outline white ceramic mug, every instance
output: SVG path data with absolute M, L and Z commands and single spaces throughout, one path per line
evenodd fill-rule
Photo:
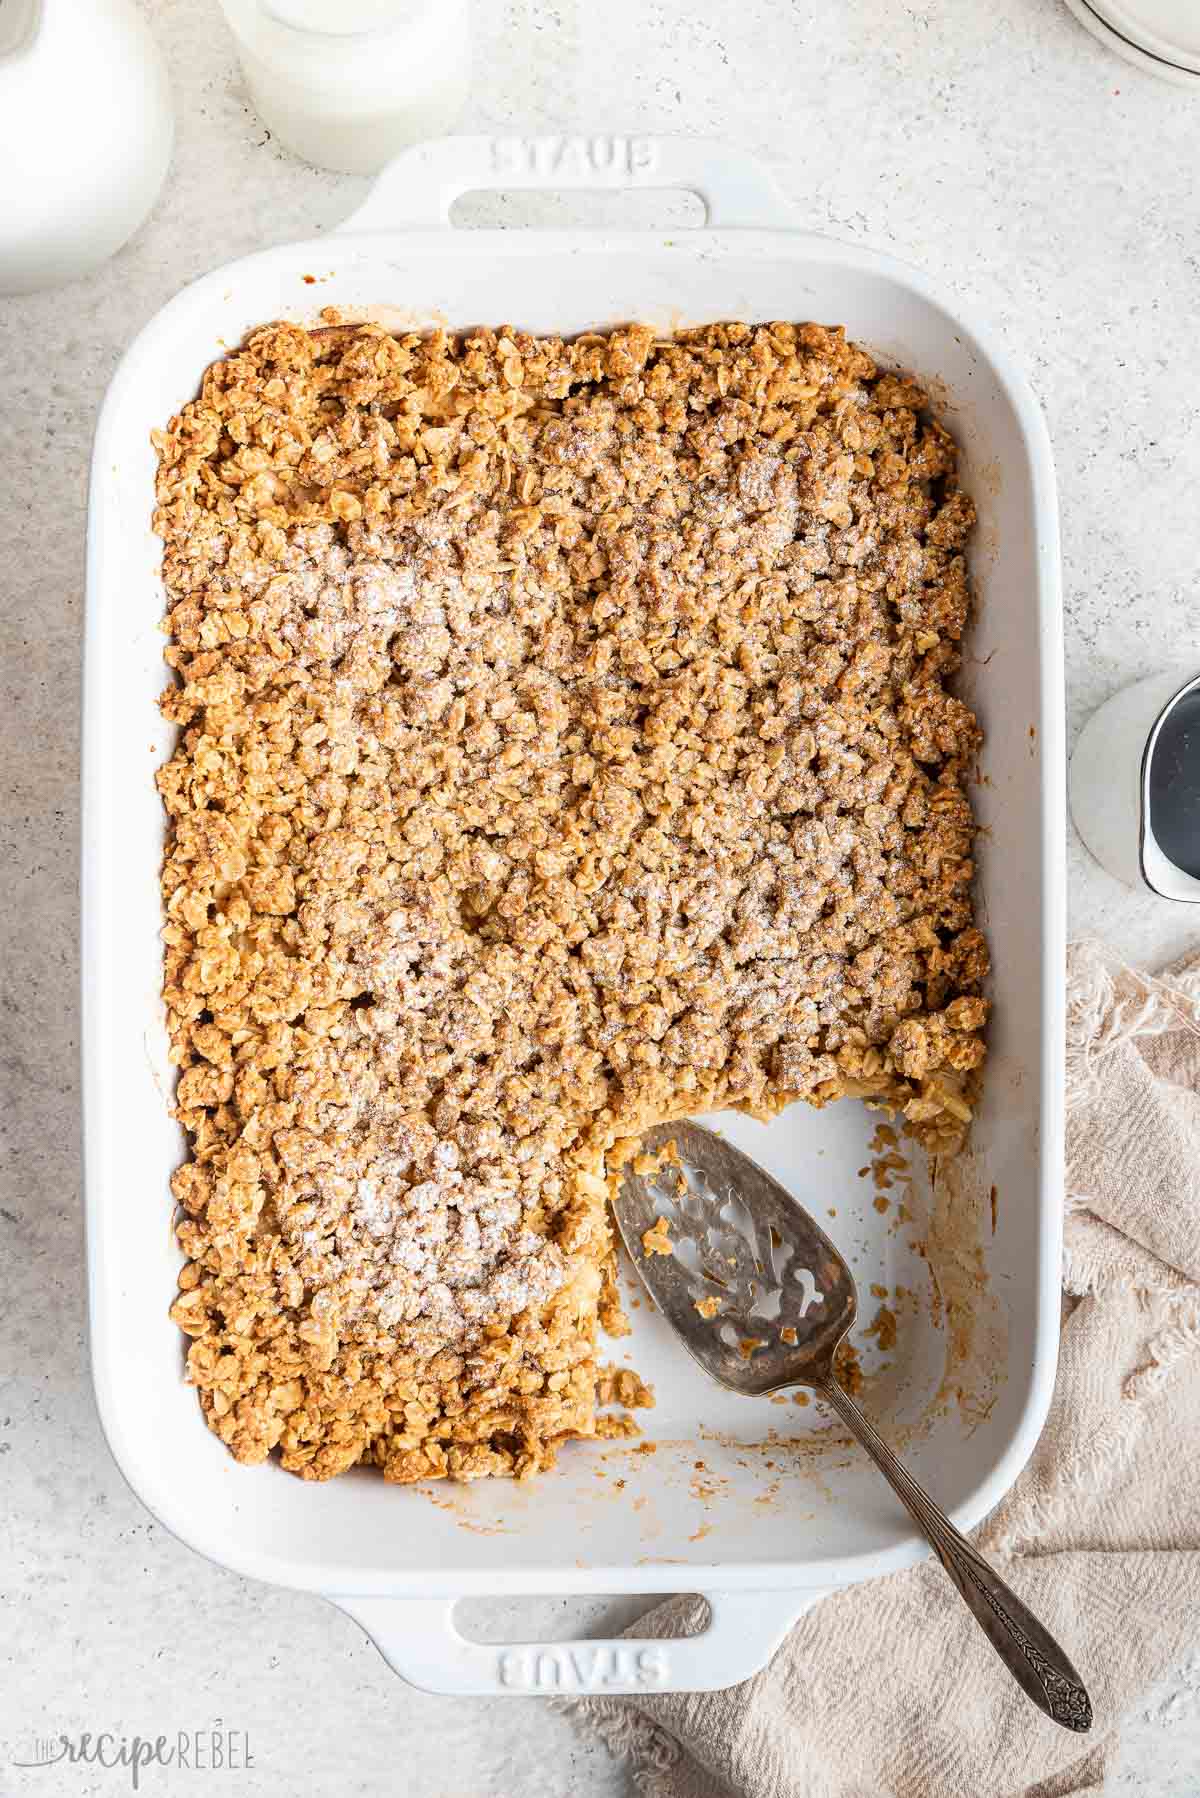
M 1182 682 L 1176 672 L 1143 679 L 1116 694 L 1095 712 L 1084 727 L 1071 758 L 1069 784 L 1071 812 L 1079 834 L 1097 861 L 1110 873 L 1131 887 L 1146 889 L 1165 899 L 1200 904 L 1200 880 L 1180 868 L 1164 854 L 1154 834 L 1151 816 L 1150 774 L 1153 755 L 1161 730 L 1180 701 L 1200 688 L 1200 676 Z

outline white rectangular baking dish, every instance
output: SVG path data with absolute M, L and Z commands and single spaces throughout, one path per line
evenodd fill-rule
M 1057 513 L 1048 437 L 1031 392 L 1004 352 L 923 275 L 875 253 L 801 232 L 766 172 L 742 155 L 687 139 L 451 139 L 416 148 L 388 168 L 361 210 L 334 236 L 268 250 L 218 270 L 177 295 L 138 336 L 113 379 L 98 426 L 92 475 L 87 592 L 84 851 L 84 1064 L 91 1339 L 97 1401 L 111 1448 L 128 1481 L 159 1520 L 197 1550 L 247 1575 L 328 1595 L 361 1621 L 402 1676 L 433 1691 L 706 1689 L 755 1672 L 802 1610 L 830 1588 L 906 1566 L 926 1552 L 864 1456 L 815 1445 L 811 1412 L 720 1393 L 661 1334 L 643 1306 L 632 1339 L 612 1347 L 657 1386 L 658 1408 L 645 1419 L 656 1453 L 608 1443 L 568 1447 L 558 1471 L 527 1487 L 496 1482 L 426 1493 L 356 1472 L 323 1486 L 236 1464 L 203 1423 L 167 1310 L 179 1258 L 171 1236 L 168 1178 L 183 1148 L 166 1108 L 171 1086 L 161 1005 L 158 876 L 164 822 L 151 777 L 169 742 L 154 702 L 164 683 L 160 546 L 149 530 L 155 462 L 148 434 L 196 391 L 204 367 L 258 323 L 333 306 L 406 324 L 501 322 L 563 335 L 637 318 L 664 327 L 727 318 L 838 321 L 886 362 L 933 379 L 939 409 L 963 445 L 965 481 L 981 512 L 974 559 L 981 604 L 966 686 L 986 725 L 981 892 L 995 961 L 993 1050 L 972 1178 L 952 1202 L 972 1218 L 986 1287 L 955 1315 L 980 1326 L 970 1355 L 946 1374 L 949 1334 L 926 1303 L 903 1316 L 893 1363 L 869 1401 L 893 1428 L 907 1416 L 910 1462 L 964 1529 L 1000 1500 L 1031 1452 L 1049 1403 L 1057 1350 L 1062 1138 L 1063 763 Z M 875 1119 L 850 1102 L 818 1115 L 797 1106 L 767 1127 L 732 1119 L 727 1126 L 824 1218 L 867 1282 L 924 1280 L 893 1209 L 880 1216 L 857 1175 Z M 483 1645 L 465 1640 L 452 1623 L 453 1600 L 471 1594 L 661 1593 L 683 1588 L 711 1598 L 708 1633 L 680 1642 Z M 673 233 L 452 231 L 447 208 L 466 190 L 538 186 L 687 187 L 707 202 L 707 227 Z M 925 1188 L 909 1198 L 920 1222 Z

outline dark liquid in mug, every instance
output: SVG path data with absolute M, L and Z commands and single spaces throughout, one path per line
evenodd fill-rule
M 1149 823 L 1152 834 L 1165 857 L 1181 871 L 1200 878 L 1200 689 L 1187 695 L 1174 707 L 1159 733 L 1151 758 L 1149 773 Z

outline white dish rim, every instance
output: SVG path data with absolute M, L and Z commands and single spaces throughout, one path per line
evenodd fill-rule
M 1038 611 L 1042 646 L 1039 725 L 1043 763 L 1040 847 L 1045 884 L 1040 926 L 1042 971 L 1041 1145 L 1038 1202 L 1042 1252 L 1036 1301 L 1038 1343 L 1022 1420 L 1004 1452 L 954 1521 L 969 1529 L 1003 1497 L 1030 1456 L 1050 1406 L 1057 1359 L 1062 1224 L 1065 820 L 1060 571 L 1056 487 L 1048 430 L 1030 386 L 1003 344 L 986 328 L 965 317 L 955 296 L 922 272 L 885 254 L 795 228 L 785 219 L 788 253 L 846 264 L 887 277 L 949 313 L 969 331 L 1019 420 L 1034 485 L 1040 534 Z M 126 1427 L 118 1397 L 121 1374 L 109 1351 L 104 1324 L 110 1273 L 103 1219 L 102 1133 L 115 1116 L 114 1081 L 120 1077 L 97 1053 L 103 1004 L 90 979 L 104 965 L 105 919 L 115 894 L 106 881 L 100 842 L 110 795 L 103 790 L 102 732 L 107 696 L 100 691 L 90 605 L 85 656 L 83 870 L 83 1072 L 90 1340 L 97 1403 L 106 1438 L 124 1478 L 166 1529 L 215 1563 L 272 1583 L 343 1597 L 438 1597 L 476 1593 L 650 1593 L 675 1588 L 661 1568 L 612 1563 L 587 1567 L 569 1578 L 553 1569 L 542 1579 L 501 1567 L 465 1578 L 436 1568 L 421 1576 L 388 1574 L 350 1583 L 334 1564 L 233 1552 L 162 1498 L 159 1482 L 146 1475 L 145 1443 Z M 268 261 L 313 262 L 329 257 L 329 238 L 317 238 L 241 257 L 199 278 L 170 300 L 137 335 L 114 375 L 96 427 L 87 550 L 88 595 L 103 583 L 108 545 L 100 490 L 117 445 L 113 425 L 128 386 L 168 336 L 178 311 L 215 302 L 248 268 Z M 833 1587 L 907 1567 L 926 1552 L 914 1536 L 885 1552 L 827 1560 L 688 1566 L 687 1585 L 704 1592 L 788 1593 L 794 1604 Z M 534 233 L 538 254 L 586 249 L 628 255 L 664 239 L 643 231 L 589 233 L 566 231 Z M 338 242 L 340 255 L 377 253 L 379 235 L 361 227 L 361 212 Z M 517 232 L 479 231 L 470 233 L 471 250 L 482 255 L 492 244 L 510 254 L 523 248 Z M 418 253 L 448 248 L 445 230 L 404 230 L 404 246 Z M 777 226 L 738 230 L 739 248 L 778 249 L 782 234 Z M 700 253 L 730 233 L 712 228 L 687 232 L 688 247 Z

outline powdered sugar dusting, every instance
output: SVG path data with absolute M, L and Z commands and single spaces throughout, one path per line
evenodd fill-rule
M 973 515 L 954 481 L 954 449 L 912 384 L 884 375 L 837 330 L 783 324 L 714 326 L 664 343 L 640 326 L 563 345 L 508 331 L 395 339 L 369 326 L 323 337 L 277 325 L 210 370 L 202 396 L 161 435 L 160 510 L 176 687 L 163 703 L 184 734 L 160 782 L 173 825 L 164 868 L 168 1007 L 192 1158 L 175 1178 L 189 1265 L 175 1314 L 194 1339 L 188 1365 L 214 1428 L 246 1459 L 278 1447 L 287 1467 L 321 1478 L 368 1454 L 394 1479 L 533 1470 L 563 1437 L 595 1430 L 595 1330 L 612 1262 L 602 1174 L 609 1148 L 656 1119 L 732 1103 L 764 1114 L 793 1099 L 879 1093 L 931 1136 L 959 1128 L 982 1049 L 984 947 L 970 912 L 972 813 L 963 788 L 978 739 L 974 718 L 948 691 L 970 602 L 962 553 Z

